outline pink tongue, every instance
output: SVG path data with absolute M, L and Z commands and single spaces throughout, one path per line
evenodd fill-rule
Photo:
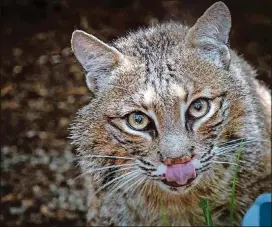
M 178 164 L 170 166 L 167 166 L 166 175 L 165 173 L 166 179 L 169 182 L 173 181 L 181 185 L 182 185 L 186 184 L 188 180 L 196 177 L 196 173 L 194 165 L 190 162 L 188 162 L 184 164 Z

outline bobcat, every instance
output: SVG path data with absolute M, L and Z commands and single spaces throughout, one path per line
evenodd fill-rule
M 88 192 L 88 209 L 87 219 L 88 225 L 146 226 L 163 224 L 161 213 L 163 203 L 169 226 L 188 226 L 205 225 L 205 218 L 199 201 L 206 198 L 209 202 L 214 225 L 230 225 L 230 202 L 233 180 L 237 168 L 238 172 L 236 190 L 234 224 L 239 226 L 243 216 L 258 195 L 271 191 L 271 119 L 271 95 L 268 89 L 257 80 L 255 70 L 233 50 L 229 48 L 229 34 L 231 26 L 231 17 L 227 6 L 221 2 L 217 2 L 208 9 L 197 21 L 192 28 L 175 22 L 170 22 L 139 30 L 115 41 L 109 45 L 91 35 L 79 30 L 74 31 L 71 41 L 72 49 L 76 57 L 86 72 L 86 84 L 94 95 L 90 103 L 79 111 L 72 125 L 70 134 L 80 156 L 80 164 Z

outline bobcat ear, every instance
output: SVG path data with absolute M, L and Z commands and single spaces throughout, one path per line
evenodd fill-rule
M 227 70 L 229 66 L 230 62 L 230 55 L 228 46 L 229 34 L 231 26 L 231 17 L 230 12 L 226 5 L 222 2 L 217 2 L 207 9 L 205 13 L 198 19 L 196 23 L 189 31 L 186 36 L 185 40 L 186 46 L 193 48 L 197 48 L 200 52 L 200 56 L 205 59 L 214 63 L 219 67 L 223 68 Z
M 79 62 L 87 72 L 86 79 L 87 85 L 93 93 L 96 88 L 100 89 L 108 83 L 111 79 L 111 72 L 115 66 L 117 66 L 122 58 L 123 55 L 116 49 L 106 44 L 95 37 L 85 32 L 80 30 L 75 30 L 72 35 L 71 42 L 72 49 L 75 55 Z

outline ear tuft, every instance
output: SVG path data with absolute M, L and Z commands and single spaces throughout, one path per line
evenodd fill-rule
M 72 35 L 71 42 L 72 49 L 75 55 L 79 62 L 87 72 L 86 78 L 87 84 L 90 90 L 94 91 L 95 88 L 103 86 L 104 82 L 109 79 L 110 73 L 115 66 L 117 66 L 122 55 L 118 50 L 113 47 L 111 47 L 95 37 L 85 32 L 80 30 L 75 30 Z
M 201 57 L 207 60 L 212 62 L 218 66 L 227 69 L 229 65 L 230 61 L 230 56 L 228 46 L 229 34 L 231 27 L 231 17 L 230 12 L 227 6 L 222 2 L 217 2 L 207 9 L 205 13 L 198 19 L 196 23 L 189 31 L 186 36 L 186 42 L 187 46 L 193 48 L 197 48 L 200 52 Z

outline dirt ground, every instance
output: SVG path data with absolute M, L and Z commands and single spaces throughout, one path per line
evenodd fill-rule
M 1 115 L 1 224 L 8 226 L 17 226 L 33 224 L 46 224 L 50 226 L 84 226 L 86 209 L 86 201 L 81 179 L 74 180 L 80 174 L 74 159 L 75 153 L 74 149 L 69 143 L 67 130 L 68 125 L 77 109 L 87 103 L 90 95 L 85 85 L 83 72 L 70 51 L 70 39 L 73 29 L 81 29 L 93 34 L 105 41 L 125 35 L 127 31 L 134 30 L 138 27 L 169 20 L 186 20 L 188 24 L 192 24 L 214 1 L 160 1 L 156 0 L 144 1 L 135 0 L 127 1 L 123 0 L 116 1 L 110 0 L 88 1 L 56 0 L 52 1 L 40 0 L 30 0 L 14 1 L 6 0 L 1 3 Z M 231 33 L 231 46 L 235 49 L 254 65 L 258 71 L 260 79 L 270 85 L 271 75 L 271 20 L 270 11 L 272 7 L 271 1 L 251 1 L 225 1 L 233 14 L 233 29 Z

